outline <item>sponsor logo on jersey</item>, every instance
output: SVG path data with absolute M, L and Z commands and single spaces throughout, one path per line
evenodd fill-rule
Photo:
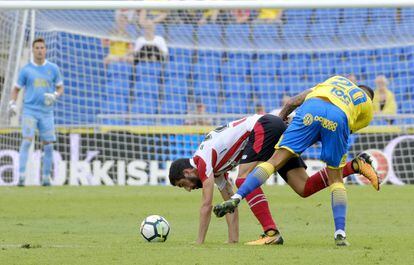
M 303 120 L 303 124 L 306 126 L 308 126 L 312 124 L 313 122 L 313 118 L 312 114 L 308 113 L 304 116 Z

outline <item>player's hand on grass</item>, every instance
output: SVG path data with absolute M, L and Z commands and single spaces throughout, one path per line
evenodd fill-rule
M 17 106 L 15 101 L 14 100 L 10 100 L 8 104 L 7 110 L 9 117 L 12 117 L 17 114 Z
M 45 97 L 44 102 L 46 106 L 50 106 L 53 105 L 57 98 L 58 94 L 59 93 L 55 92 L 53 93 L 45 93 L 44 96 Z

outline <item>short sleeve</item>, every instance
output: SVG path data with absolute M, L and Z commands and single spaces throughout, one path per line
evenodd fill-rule
M 26 72 L 27 74 L 26 68 L 23 68 L 19 73 L 18 79 L 16 85 L 16 87 L 20 88 L 20 89 L 25 87 L 27 83 L 27 76 Z
M 63 82 L 61 74 L 59 69 L 56 65 L 55 67 L 55 86 L 59 86 L 63 85 Z

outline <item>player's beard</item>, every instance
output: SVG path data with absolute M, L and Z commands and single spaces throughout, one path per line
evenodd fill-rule
M 197 189 L 198 188 L 202 188 L 203 186 L 202 181 L 198 178 L 197 177 L 196 184 Z

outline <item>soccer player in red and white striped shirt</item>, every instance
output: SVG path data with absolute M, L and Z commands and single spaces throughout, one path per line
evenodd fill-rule
M 202 188 L 202 204 L 200 210 L 200 219 L 197 243 L 201 244 L 204 242 L 211 216 L 214 184 L 218 186 L 224 201 L 233 195 L 232 186 L 227 177 L 227 172 L 240 164 L 236 184 L 237 188 L 244 182 L 245 178 L 255 167 L 260 161 L 265 161 L 271 157 L 274 151 L 274 147 L 287 127 L 283 120 L 277 116 L 267 114 L 265 115 L 255 115 L 231 122 L 212 131 L 207 135 L 192 158 L 174 160 L 170 168 L 169 178 L 172 185 L 184 188 L 188 191 L 195 189 Z M 310 177 L 305 173 L 306 165 L 300 157 L 293 157 L 278 172 L 283 179 L 302 197 L 307 197 L 328 186 L 326 171 L 322 170 Z M 245 243 L 249 245 L 283 244 L 283 240 L 269 210 L 267 199 L 260 186 L 248 195 L 246 199 L 252 211 L 261 224 L 264 232 L 258 240 Z M 234 213 L 226 215 L 229 231 L 229 243 L 238 242 L 238 214 L 236 210 Z M 354 168 L 358 168 L 357 164 L 366 162 L 361 158 L 356 158 L 344 167 L 344 177 L 357 172 Z

